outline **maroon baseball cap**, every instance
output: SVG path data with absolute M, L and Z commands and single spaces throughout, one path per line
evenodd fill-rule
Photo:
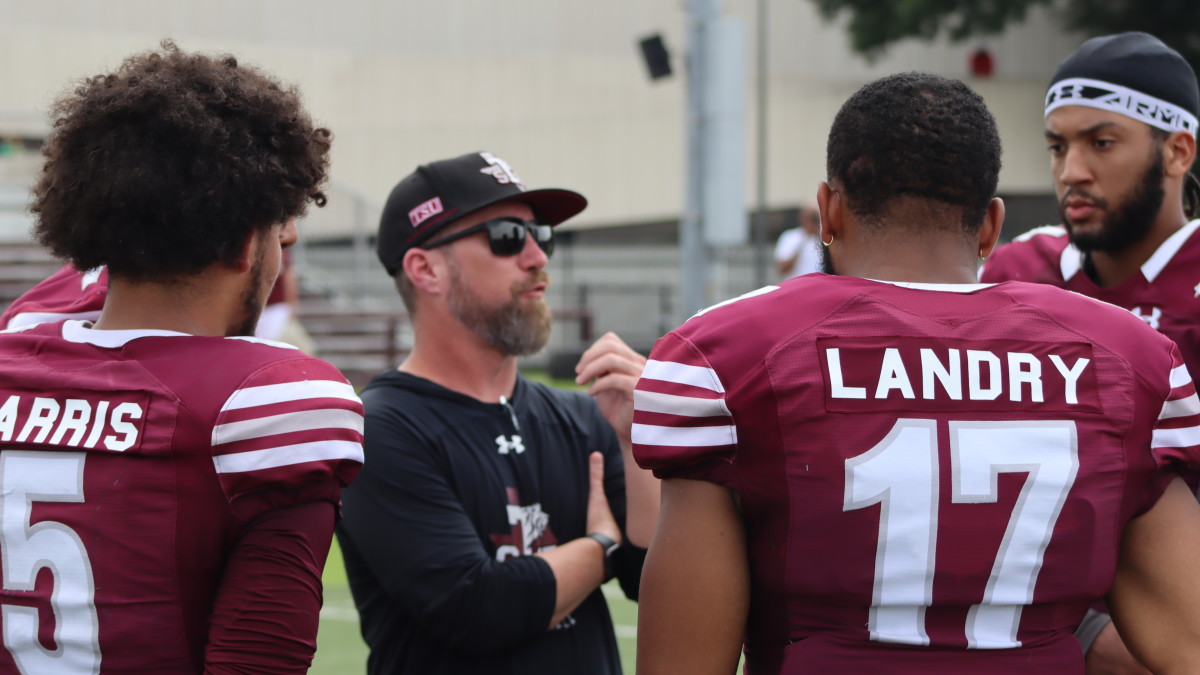
M 383 209 L 377 239 L 377 254 L 388 273 L 393 276 L 400 269 L 406 251 L 431 239 L 434 234 L 458 219 L 497 203 L 520 202 L 530 205 L 538 224 L 557 225 L 579 213 L 587 206 L 587 200 L 580 194 L 570 190 L 553 188 L 528 190 L 506 161 L 487 152 L 479 152 L 421 165 L 393 188 Z

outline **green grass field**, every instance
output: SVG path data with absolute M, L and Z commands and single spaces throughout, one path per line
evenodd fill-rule
M 349 590 L 340 552 L 335 541 L 324 574 L 325 598 L 321 616 L 318 640 L 318 648 L 310 674 L 315 675 L 351 675 L 365 672 L 367 650 L 359 632 L 358 616 Z M 634 662 L 636 647 L 636 626 L 637 604 L 626 599 L 614 579 L 603 588 L 612 615 L 625 673 L 634 673 Z
M 321 614 L 317 651 L 310 674 L 315 675 L 352 675 L 365 672 L 367 650 L 359 631 L 358 615 L 349 591 L 345 570 L 340 551 L 335 540 L 324 572 L 324 605 Z M 632 674 L 635 668 L 637 604 L 626 599 L 614 579 L 603 588 L 612 615 L 625 672 Z M 578 388 L 573 382 L 550 379 L 538 372 L 525 372 L 526 377 L 562 388 Z

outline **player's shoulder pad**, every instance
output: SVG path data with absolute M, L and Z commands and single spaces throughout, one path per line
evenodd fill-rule
M 772 300 L 784 295 L 782 290 L 806 281 L 809 275 L 788 280 L 779 285 L 769 285 L 717 303 L 697 312 L 672 332 L 683 339 L 701 345 L 724 341 L 734 334 L 744 339 L 763 337 L 762 331 L 756 330 L 761 322 L 768 321 L 768 317 L 776 315 L 779 311 Z
M 1164 346 L 1171 344 L 1170 339 L 1151 327 L 1128 309 L 1084 294 L 1047 284 L 1027 283 L 1012 283 L 1004 286 L 1004 292 L 1014 299 L 1054 317 L 1062 324 L 1079 331 L 1111 347 L 1128 344 L 1125 353 L 1137 353 L 1146 349 L 1139 349 L 1138 345 L 1158 344 Z
M 700 345 L 709 344 L 710 340 L 735 340 L 744 344 L 749 340 L 770 341 L 780 338 L 781 331 L 793 331 L 798 327 L 818 320 L 849 298 L 861 293 L 874 283 L 850 277 L 815 273 L 793 278 L 778 284 L 764 287 L 716 304 L 697 313 L 675 331 Z
M 776 285 L 768 285 L 743 294 L 739 296 L 722 301 L 696 312 L 688 321 L 698 318 L 725 307 L 754 298 L 765 295 L 772 292 L 780 290 L 780 286 Z
M 989 283 L 1014 280 L 1042 283 L 1060 283 L 1078 271 L 1078 256 L 1067 255 L 1072 249 L 1065 228 L 1059 225 L 1048 225 L 1033 229 L 1020 235 L 1010 242 L 999 246 L 989 255 L 980 272 L 980 280 Z

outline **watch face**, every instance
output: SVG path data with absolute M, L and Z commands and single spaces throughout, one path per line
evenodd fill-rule
M 600 543 L 606 556 L 611 556 L 615 550 L 619 548 L 620 544 L 606 535 L 599 533 L 588 533 L 587 537 L 592 539 Z

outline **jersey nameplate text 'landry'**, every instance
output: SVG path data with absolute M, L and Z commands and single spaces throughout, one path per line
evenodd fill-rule
M 942 339 L 870 337 L 864 338 L 821 338 L 816 343 L 825 378 L 827 408 L 834 411 L 895 410 L 921 410 L 924 404 L 943 409 L 947 402 L 962 410 L 982 411 L 1011 409 L 1012 403 L 1020 403 L 1032 410 L 1053 411 L 1100 411 L 1091 346 L 1085 343 L 1053 343 L 1026 341 L 995 341 L 979 342 Z
M 140 402 L 78 398 L 52 398 L 36 396 L 24 396 L 0 392 L 0 441 L 36 445 L 44 444 L 89 449 L 106 449 L 110 451 L 121 452 L 137 445 L 140 434 L 140 421 L 144 416 L 144 408 Z

